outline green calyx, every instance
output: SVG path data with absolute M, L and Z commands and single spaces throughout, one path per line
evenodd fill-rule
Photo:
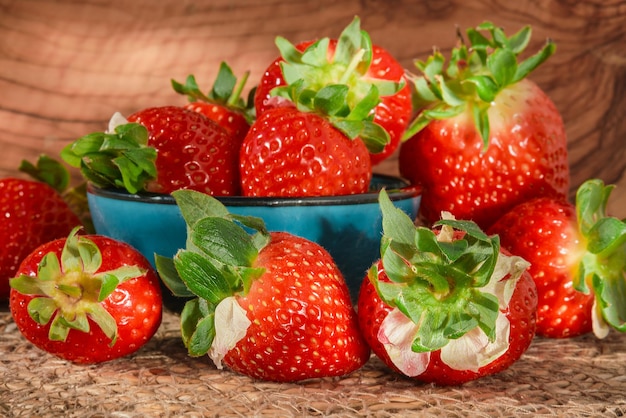
M 215 310 L 218 304 L 227 297 L 247 294 L 254 280 L 264 273 L 265 269 L 252 267 L 260 250 L 268 244 L 270 237 L 261 218 L 232 215 L 223 204 L 211 196 L 193 190 L 180 190 L 172 193 L 179 207 L 187 225 L 187 239 L 186 248 L 179 250 L 173 258 L 156 255 L 156 264 L 159 274 L 166 285 L 176 296 L 192 298 L 186 304 L 181 314 L 181 328 L 183 341 L 191 356 L 200 356 L 206 354 L 215 338 Z
M 593 179 L 585 182 L 579 187 L 576 197 L 576 207 L 580 233 L 586 242 L 586 250 L 578 267 L 573 286 L 578 290 L 586 294 L 592 289 L 604 321 L 619 332 L 626 332 L 626 221 L 611 217 L 606 215 L 606 206 L 614 185 L 605 186 L 601 180 Z
M 174 90 L 178 93 L 187 96 L 190 102 L 196 101 L 220 104 L 234 110 L 240 111 L 250 122 L 254 119 L 254 107 L 253 103 L 254 93 L 254 88 L 250 91 L 246 102 L 241 96 L 246 83 L 249 77 L 250 72 L 246 71 L 239 82 L 230 67 L 226 62 L 221 62 L 217 76 L 210 91 L 206 94 L 201 91 L 195 79 L 194 75 L 188 75 L 184 84 L 178 82 L 172 79 L 171 84 Z
M 117 288 L 120 283 L 142 275 L 146 271 L 135 266 L 124 266 L 108 271 L 98 272 L 102 264 L 102 255 L 96 244 L 85 236 L 78 235 L 79 228 L 75 228 L 68 237 L 62 251 L 60 259 L 52 252 L 45 255 L 38 266 L 38 277 L 23 275 L 10 279 L 10 287 L 23 294 L 36 296 L 28 303 L 28 313 L 33 320 L 42 325 L 50 323 L 49 338 L 54 341 L 65 341 L 71 329 L 89 333 L 90 327 L 89 318 L 98 326 L 111 341 L 110 346 L 115 344 L 117 337 L 117 322 L 101 303 Z
M 68 170 L 57 160 L 46 155 L 40 155 L 36 163 L 34 164 L 26 160 L 22 161 L 18 169 L 39 181 L 47 184 L 54 188 L 58 193 L 63 194 L 69 186 L 70 180 L 70 175 Z
M 414 352 L 429 352 L 444 347 L 450 340 L 459 338 L 479 326 L 492 343 L 495 339 L 496 321 L 500 310 L 498 296 L 484 290 L 493 279 L 500 248 L 498 236 L 486 236 L 475 223 L 469 221 L 441 220 L 435 225 L 443 228 L 437 236 L 430 228 L 416 227 L 410 217 L 393 205 L 384 189 L 380 194 L 379 200 L 383 218 L 383 237 L 381 241 L 381 258 L 385 272 L 390 282 L 379 281 L 376 266 L 370 268 L 369 277 L 376 288 L 381 299 L 391 307 L 395 307 L 420 327 L 412 346 Z M 462 231 L 463 237 L 452 237 L 453 230 Z
M 404 134 L 403 139 L 408 139 L 424 128 L 433 120 L 448 119 L 469 110 L 472 114 L 474 123 L 483 141 L 484 149 L 488 147 L 490 127 L 487 113 L 492 102 L 501 90 L 524 79 L 555 52 L 556 45 L 549 39 L 541 50 L 523 61 L 518 61 L 519 55 L 526 49 L 531 37 L 531 27 L 527 26 L 508 38 L 503 30 L 490 22 L 484 22 L 478 26 L 467 30 L 468 45 L 459 34 L 460 44 L 452 50 L 447 67 L 444 56 L 437 50 L 425 61 L 417 60 L 415 64 L 421 75 L 408 76 L 415 88 L 414 95 L 414 107 L 421 110 Z M 481 33 L 486 31 L 491 36 L 486 36 Z
M 100 188 L 110 187 L 124 189 L 133 194 L 144 191 L 147 182 L 157 178 L 157 172 L 155 164 L 157 152 L 154 147 L 148 146 L 149 133 L 143 125 L 136 123 L 129 123 L 119 115 L 115 114 L 112 120 L 118 117 L 120 123 L 115 127 L 113 132 L 97 132 L 86 135 L 69 144 L 61 152 L 62 159 L 71 166 L 78 168 L 85 179 Z
M 373 52 L 371 40 L 367 32 L 361 30 L 359 17 L 355 17 L 338 38 L 333 58 L 329 61 L 329 38 L 323 38 L 308 46 L 304 51 L 300 51 L 285 38 L 277 37 L 276 44 L 284 61 L 280 63 L 286 85 L 274 88 L 270 94 L 290 99 L 302 111 L 318 113 L 328 118 L 333 125 L 352 139 L 360 137 L 372 153 L 380 152 L 389 141 L 389 135 L 384 128 L 373 122 L 375 107 L 379 104 L 381 96 L 393 95 L 403 87 L 402 83 L 368 77 L 367 73 L 371 65 Z

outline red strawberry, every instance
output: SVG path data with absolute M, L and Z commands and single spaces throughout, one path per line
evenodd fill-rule
M 497 237 L 488 237 L 474 223 L 466 221 L 442 220 L 437 225 L 443 226 L 440 231 L 414 226 L 411 219 L 393 206 L 383 190 L 380 198 L 383 220 L 384 235 L 381 244 L 381 259 L 374 264 L 362 285 L 358 302 L 358 312 L 360 327 L 373 352 L 393 370 L 424 382 L 433 382 L 440 385 L 456 385 L 504 370 L 520 358 L 529 346 L 534 336 L 537 301 L 536 287 L 526 269 L 528 262 L 500 250 Z
M 589 180 L 578 189 L 576 206 L 566 201 L 547 198 L 536 198 L 518 205 L 496 222 L 489 231 L 500 235 L 502 246 L 532 263 L 529 270 L 537 286 L 539 302 L 537 322 L 537 333 L 544 336 L 557 338 L 574 337 L 593 331 L 597 337 L 604 338 L 612 327 L 622 332 L 626 331 L 626 222 L 607 216 L 604 210 L 613 186 L 605 187 L 601 180 Z
M 64 189 L 69 179 L 69 175 L 66 171 L 62 178 L 55 178 L 51 183 L 60 190 L 56 190 L 52 186 L 41 181 L 12 178 L 0 179 L 0 240 L 2 244 L 0 248 L 0 300 L 7 300 L 9 296 L 9 279 L 15 275 L 21 261 L 32 251 L 40 245 L 51 240 L 67 236 L 74 227 L 81 225 L 81 221 L 68 205 L 59 192 Z M 55 164 L 46 157 L 41 157 L 38 163 Z M 55 165 L 54 171 L 59 167 Z
M 401 87 L 391 91 L 386 89 L 381 94 L 380 101 L 374 109 L 374 122 L 380 125 L 389 133 L 390 140 L 382 152 L 372 152 L 371 159 L 372 165 L 376 165 L 388 157 L 397 149 L 412 112 L 412 104 L 410 88 L 406 81 L 404 68 L 388 51 L 379 46 L 371 45 L 368 33 L 359 30 L 360 20 L 356 17 L 339 38 L 320 41 L 306 41 L 293 46 L 279 36 L 277 43 L 283 55 L 274 60 L 265 71 L 255 92 L 254 101 L 257 117 L 277 103 L 273 98 L 272 89 L 292 83 L 300 77 L 318 89 L 323 85 L 336 84 L 351 84 L 379 82 L 385 80 Z M 349 55 L 350 49 L 345 42 L 352 37 L 353 41 L 363 37 L 368 46 L 363 52 L 368 56 L 368 65 L 359 64 L 353 73 L 346 73 L 354 63 Z M 301 61 L 299 52 L 308 50 L 315 51 L 321 48 L 326 54 L 315 53 L 316 60 Z M 358 101 L 365 89 L 349 99 Z M 283 74 L 285 63 L 288 64 L 288 74 Z
M 252 104 L 248 106 L 240 97 L 250 72 L 245 73 L 243 78 L 239 85 L 231 69 L 226 63 L 222 62 L 217 76 L 211 91 L 205 95 L 199 88 L 193 75 L 188 76 L 184 85 L 173 80 L 171 82 L 175 91 L 188 97 L 189 101 L 185 108 L 201 113 L 221 126 L 239 143 L 243 140 L 249 129 L 250 125 L 248 113 Z
M 130 354 L 138 350 L 153 336 L 161 322 L 161 292 L 158 278 L 148 261 L 137 251 L 128 245 L 102 236 L 92 235 L 78 236 L 76 228 L 68 237 L 43 244 L 23 260 L 15 278 L 11 279 L 10 309 L 14 320 L 21 333 L 36 346 L 56 356 L 77 363 L 98 363 Z
M 342 195 L 363 193 L 368 190 L 372 174 L 368 151 L 361 139 L 357 138 L 352 140 L 332 125 L 326 118 L 312 112 L 302 112 L 294 107 L 280 107 L 266 111 L 261 115 L 253 125 L 242 146 L 240 154 L 240 161 L 242 192 L 244 196 L 274 196 L 289 197 Z
M 467 32 L 471 44 L 463 44 L 453 50 L 450 63 L 444 69 L 444 56 L 437 51 L 425 62 L 418 62 L 417 67 L 424 75 L 412 78 L 420 104 L 416 107 L 421 111 L 406 133 L 407 141 L 402 144 L 399 154 L 399 167 L 401 175 L 424 188 L 420 211 L 424 222 L 429 224 L 439 219 L 441 211 L 449 211 L 458 219 L 473 220 L 484 229 L 517 204 L 534 197 L 545 196 L 566 197 L 569 186 L 569 170 L 567 158 L 567 141 L 563 121 L 553 102 L 538 86 L 525 77 L 553 53 L 556 47 L 550 42 L 537 54 L 518 64 L 517 58 L 529 41 L 531 29 L 526 27 L 508 39 L 501 29 L 487 22 Z M 481 30 L 490 31 L 492 39 L 482 36 Z
M 176 295 L 194 298 L 187 302 L 181 314 L 182 339 L 193 357 L 208 354 L 219 368 L 224 364 L 234 371 L 262 380 L 285 382 L 347 374 L 361 367 L 369 358 L 370 351 L 359 331 L 356 316 L 345 281 L 330 255 L 320 246 L 308 240 L 282 232 L 266 232 L 262 219 L 231 215 L 224 206 L 212 197 L 192 191 L 182 190 L 173 194 L 189 227 L 189 246 L 176 254 L 173 260 L 157 256 L 157 268 L 164 281 Z M 258 231 L 251 236 L 243 225 Z
M 68 145 L 61 154 L 68 164 L 80 168 L 84 177 L 98 187 L 109 187 L 124 188 L 131 193 L 148 192 L 167 194 L 179 189 L 192 189 L 215 195 L 227 196 L 239 194 L 238 158 L 240 143 L 234 140 L 221 126 L 199 113 L 176 106 L 165 106 L 145 109 L 130 115 L 127 119 L 116 113 L 112 119 L 108 132 L 98 132 L 87 135 Z

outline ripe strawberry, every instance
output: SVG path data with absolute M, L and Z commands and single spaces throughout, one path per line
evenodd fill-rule
M 239 194 L 238 154 L 240 145 L 219 125 L 201 114 L 176 106 L 165 106 L 145 109 L 132 114 L 126 119 L 117 112 L 111 119 L 108 132 L 96 132 L 80 138 L 66 147 L 61 155 L 68 164 L 79 168 L 86 179 L 99 187 L 125 188 L 129 193 L 146 192 L 168 194 L 177 189 L 194 189 L 208 194 L 226 196 Z
M 147 260 L 137 251 L 126 244 L 98 235 L 77 235 L 77 227 L 67 237 L 44 243 L 23 260 L 15 278 L 11 279 L 10 309 L 14 320 L 21 333 L 36 346 L 56 356 L 77 363 L 98 363 L 127 355 L 136 351 L 153 336 L 161 322 L 161 292 L 158 277 Z
M 16 178 L 8 178 L 0 179 L 0 240 L 2 244 L 0 248 L 0 300 L 7 300 L 9 296 L 9 279 L 14 276 L 22 260 L 32 251 L 43 243 L 66 236 L 74 227 L 81 225 L 81 221 L 68 205 L 60 193 L 67 186 L 69 179 L 69 172 L 59 170 L 63 168 L 57 163 L 42 155 L 37 166 L 27 165 L 35 171 L 37 175 L 41 175 L 41 164 L 53 167 L 42 176 L 52 175 L 54 178 L 49 179 L 52 185 L 39 181 Z
M 373 352 L 395 371 L 425 382 L 433 382 L 440 385 L 456 385 L 504 370 L 520 358 L 529 346 L 535 334 L 535 319 L 537 304 L 536 289 L 531 277 L 525 270 L 529 263 L 500 249 L 497 237 L 488 237 L 474 223 L 466 221 L 442 220 L 436 224 L 442 227 L 440 231 L 414 226 L 412 220 L 403 212 L 396 209 L 383 190 L 380 197 L 383 220 L 384 235 L 381 244 L 381 259 L 373 265 L 362 285 L 358 302 L 358 313 L 360 327 Z
M 576 206 L 566 201 L 547 198 L 536 198 L 518 205 L 496 222 L 489 231 L 500 235 L 502 245 L 514 254 L 523 257 L 531 263 L 529 271 L 537 286 L 539 303 L 537 318 L 537 333 L 543 336 L 557 338 L 573 337 L 593 331 L 597 337 L 602 338 L 608 334 L 610 327 L 622 332 L 626 331 L 626 222 L 606 216 L 606 204 L 613 187 L 604 185 L 600 180 L 589 180 L 579 187 Z
M 240 155 L 240 174 L 243 196 L 269 196 L 292 197 L 342 195 L 363 193 L 368 190 L 372 172 L 367 148 L 360 138 L 352 140 L 332 125 L 326 118 L 311 112 L 301 112 L 293 106 L 272 109 L 263 113 L 253 125 L 241 148 Z
M 348 84 L 356 86 L 361 83 L 377 83 L 381 89 L 381 99 L 374 109 L 374 122 L 381 126 L 388 132 L 390 140 L 383 150 L 371 153 L 371 162 L 373 166 L 388 158 L 398 147 L 402 136 L 408 124 L 412 111 L 412 103 L 410 87 L 406 81 L 404 68 L 388 51 L 379 46 L 372 45 L 368 34 L 364 31 L 360 31 L 360 20 L 356 17 L 338 39 L 327 39 L 302 42 L 294 46 L 281 37 L 277 38 L 277 43 L 282 55 L 275 59 L 265 71 L 255 92 L 254 101 L 257 117 L 280 102 L 274 99 L 274 88 L 290 84 L 300 78 L 317 90 L 323 86 L 333 84 Z M 366 61 L 353 67 L 356 63 L 350 53 L 352 49 L 350 42 L 362 42 Z M 368 90 L 355 88 L 356 94 L 348 99 L 357 102 Z M 312 53 L 307 54 L 308 60 L 302 60 L 302 53 L 308 50 Z M 392 83 L 384 87 L 384 81 Z M 397 86 L 389 91 L 392 85 Z
M 217 76 L 211 91 L 205 95 L 199 88 L 193 75 L 187 77 L 184 85 L 172 79 L 171 84 L 176 92 L 187 96 L 190 102 L 184 107 L 202 114 L 216 122 L 232 135 L 235 141 L 241 143 L 250 128 L 249 115 L 252 103 L 248 106 L 240 97 L 250 72 L 245 73 L 243 78 L 239 84 L 231 69 L 226 63 L 222 62 Z
M 193 191 L 183 190 L 173 193 L 189 228 L 189 245 L 172 259 L 156 256 L 158 272 L 175 295 L 195 298 L 187 302 L 181 314 L 182 338 L 191 356 L 208 354 L 220 370 L 223 363 L 232 370 L 262 380 L 285 382 L 347 374 L 361 367 L 369 358 L 369 348 L 358 331 L 357 317 L 351 302 L 347 286 L 332 258 L 322 247 L 308 240 L 283 232 L 268 233 L 261 219 L 231 215 L 224 206 L 212 197 Z M 251 236 L 243 226 L 258 231 Z
M 458 219 L 474 220 L 483 230 L 517 204 L 534 197 L 544 196 L 566 197 L 569 186 L 569 168 L 567 158 L 567 141 L 563 121 L 553 102 L 537 85 L 525 77 L 555 51 L 555 45 L 550 41 L 537 54 L 518 64 L 516 59 L 530 41 L 531 29 L 527 26 L 509 38 L 498 28 L 487 22 L 474 29 L 468 29 L 469 45 L 462 44 L 453 50 L 448 67 L 444 68 L 444 56 L 437 51 L 425 62 L 417 61 L 417 67 L 424 75 L 412 77 L 418 100 L 418 115 L 406 132 L 407 141 L 402 144 L 399 154 L 399 167 L 401 175 L 424 188 L 420 210 L 424 223 L 430 224 L 439 218 L 441 211 L 449 211 Z M 491 40 L 481 34 L 481 29 L 491 32 Z

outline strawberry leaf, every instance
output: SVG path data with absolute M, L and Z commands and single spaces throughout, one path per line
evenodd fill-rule
M 331 116 L 341 116 L 346 117 L 349 113 L 349 109 L 347 105 L 347 95 L 349 91 L 349 87 L 347 85 L 335 84 L 326 86 L 319 90 L 313 99 L 314 99 L 313 105 L 315 109 L 323 110 L 324 114 Z
M 547 60 L 551 56 L 556 52 L 556 46 L 552 40 L 548 39 L 545 46 L 537 53 L 533 55 L 519 64 L 513 82 L 519 81 L 525 78 L 533 71 Z
M 135 193 L 144 190 L 146 183 L 156 177 L 156 150 L 148 145 L 148 131 L 144 126 L 136 123 L 126 123 L 115 126 L 115 133 L 106 133 L 98 132 L 86 135 L 67 145 L 61 152 L 62 159 L 71 166 L 79 168 L 83 176 L 98 187 L 103 188 L 110 187 L 126 189 L 130 193 Z M 115 119 L 119 116 L 115 114 L 111 120 Z
M 155 257 L 155 263 L 159 276 L 168 289 L 171 291 L 174 296 L 187 298 L 196 296 L 190 291 L 180 277 L 175 267 L 173 258 L 163 256 L 156 254 Z
M 37 323 L 41 325 L 47 325 L 52 317 L 57 311 L 58 307 L 54 300 L 50 298 L 46 297 L 38 297 L 32 299 L 29 303 L 27 309 L 30 317 Z
M 505 86 L 511 84 L 515 75 L 517 68 L 517 63 L 516 56 L 513 51 L 505 49 L 497 49 L 487 57 L 487 67 L 493 76 L 493 79 L 498 86 Z
M 210 306 L 205 299 L 196 298 L 189 301 L 187 301 L 181 313 L 181 334 L 183 342 L 190 355 L 197 356 L 205 355 L 208 351 L 212 343 L 215 336 L 214 311 L 214 307 Z
M 188 75 L 184 85 L 172 79 L 171 84 L 174 90 L 178 93 L 186 96 L 190 102 L 198 101 L 219 104 L 235 110 L 239 110 L 245 113 L 249 110 L 247 104 L 241 97 L 242 92 L 249 76 L 249 72 L 245 72 L 238 84 L 237 79 L 229 65 L 225 62 L 221 62 L 219 68 L 218 73 L 211 89 L 208 94 L 204 94 L 200 89 L 193 75 Z
M 256 258 L 258 252 L 249 234 L 239 226 L 228 219 L 215 217 L 208 217 L 200 220 L 195 224 L 190 233 L 190 239 L 193 244 L 205 254 L 216 260 L 224 264 L 238 266 L 250 266 Z
M 110 339 L 109 346 L 113 346 L 117 340 L 117 323 L 115 319 L 100 303 L 96 304 L 90 304 L 89 308 L 86 312 L 90 319 L 96 323 L 106 336 Z M 86 323 L 75 324 L 80 326 L 76 328 L 84 332 L 89 332 L 89 326 L 85 316 L 84 321 Z M 82 321 L 83 317 L 79 316 L 80 320 Z M 79 327 L 86 327 L 86 329 Z
M 589 244 L 587 248 L 591 253 L 596 254 L 611 253 L 626 243 L 626 223 L 616 218 L 602 218 L 589 230 L 588 235 Z
M 181 278 L 185 284 L 194 294 L 203 299 L 207 300 L 210 304 L 215 305 L 221 301 L 225 297 L 232 295 L 233 291 L 228 281 L 224 276 L 223 271 L 205 257 L 192 251 L 186 250 L 179 250 L 174 259 L 174 264 Z
M 177 190 L 172 193 L 172 195 L 175 199 L 185 221 L 190 228 L 193 228 L 197 221 L 209 216 L 222 217 L 228 216 L 228 210 L 223 204 L 216 199 L 211 198 L 207 195 L 203 193 L 186 190 Z
M 599 298 L 599 302 L 603 318 L 607 323 L 619 332 L 626 332 L 626 305 L 624 302 L 624 295 L 626 295 L 626 279 L 616 280 L 603 280 L 599 275 L 594 275 L 593 280 L 594 289 Z
M 81 328 L 77 322 L 72 323 L 72 322 L 67 321 L 61 316 L 57 314 L 51 322 L 49 330 L 48 337 L 51 341 L 65 341 L 69 333 L 70 329 L 75 329 L 79 330 Z
M 22 161 L 19 167 L 20 171 L 28 174 L 35 179 L 45 183 L 54 188 L 57 192 L 62 193 L 66 190 L 69 185 L 70 179 L 69 171 L 58 161 L 45 155 L 40 155 L 35 165 L 25 160 Z
M 498 92 L 498 86 L 494 80 L 491 77 L 483 75 L 478 75 L 476 76 L 468 77 L 465 81 L 473 84 L 480 99 L 486 102 L 492 102 L 495 98 Z
M 532 31 L 530 26 L 525 26 L 516 33 L 508 39 L 509 45 L 509 49 L 517 55 L 525 50 L 529 43 L 531 38 L 531 33 Z

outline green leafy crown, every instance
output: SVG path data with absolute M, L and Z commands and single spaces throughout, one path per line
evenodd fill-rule
M 36 296 L 28 303 L 27 309 L 30 316 L 34 321 L 42 325 L 50 323 L 49 338 L 54 341 L 65 341 L 71 329 L 89 333 L 90 325 L 88 318 L 92 320 L 104 333 L 111 340 L 110 345 L 114 345 L 117 338 L 117 322 L 101 303 L 123 282 L 142 275 L 146 271 L 136 266 L 126 265 L 109 271 L 99 271 L 103 261 L 101 252 L 97 245 L 87 237 L 78 235 L 79 229 L 77 226 L 69 235 L 62 250 L 60 259 L 54 252 L 47 253 L 42 259 L 38 267 L 37 277 L 23 275 L 10 279 L 10 287 L 23 294 Z
M 115 126 L 113 132 L 97 132 L 86 135 L 67 145 L 61 152 L 62 159 L 71 166 L 78 168 L 85 179 L 100 188 L 115 188 L 124 189 L 133 194 L 144 191 L 147 182 L 156 179 L 157 173 L 155 162 L 157 154 L 156 148 L 148 145 L 149 132 L 143 125 L 136 123 L 128 123 L 121 115 L 117 114 L 112 119 L 113 123 L 118 118 L 120 123 Z
M 484 149 L 488 146 L 490 126 L 487 113 L 490 105 L 501 90 L 525 78 L 555 52 L 556 45 L 549 38 L 541 51 L 518 63 L 519 55 L 523 52 L 529 43 L 532 31 L 530 26 L 526 26 L 508 38 L 503 30 L 490 22 L 484 22 L 478 26 L 467 30 L 468 46 L 459 33 L 460 45 L 452 49 L 449 62 L 446 67 L 445 58 L 441 52 L 435 51 L 426 61 L 416 60 L 415 65 L 421 74 L 409 76 L 415 88 L 414 105 L 420 112 L 404 134 L 403 139 L 410 138 L 434 120 L 451 118 L 464 112 L 469 109 L 473 117 L 474 123 L 483 141 Z M 483 35 L 482 31 L 487 32 L 490 36 Z
M 254 280 L 266 270 L 252 266 L 259 252 L 269 241 L 269 234 L 261 218 L 231 214 L 223 204 L 211 196 L 193 190 L 179 190 L 172 193 L 179 207 L 187 225 L 187 239 L 186 248 L 179 250 L 173 258 L 156 255 L 156 264 L 158 272 L 166 286 L 177 296 L 191 298 L 185 305 L 181 314 L 181 328 L 183 341 L 191 356 L 200 356 L 206 354 L 212 345 L 215 334 L 215 309 L 222 300 L 230 296 L 247 294 Z
M 499 302 L 497 296 L 482 290 L 490 281 L 496 267 L 500 246 L 498 236 L 488 237 L 474 222 L 449 219 L 440 221 L 435 225 L 451 227 L 465 233 L 461 238 L 452 240 L 439 240 L 433 230 L 423 227 L 416 227 L 410 217 L 392 204 L 384 189 L 380 194 L 379 200 L 383 217 L 383 237 L 381 241 L 381 260 L 389 282 L 378 280 L 378 271 L 375 265 L 370 269 L 369 276 L 381 299 L 390 306 L 398 308 L 401 312 L 420 327 L 411 349 L 416 352 L 429 352 L 444 347 L 450 340 L 459 338 L 478 326 L 493 343 L 495 338 L 496 320 L 499 313 Z
M 239 83 L 230 66 L 225 62 L 221 62 L 217 76 L 210 91 L 206 94 L 201 91 L 197 83 L 194 75 L 188 75 L 184 84 L 172 79 L 171 82 L 173 89 L 178 93 L 186 96 L 190 102 L 196 101 L 219 104 L 231 109 L 241 112 L 251 123 L 254 118 L 254 95 L 255 89 L 251 89 L 248 95 L 247 101 L 244 101 L 241 95 L 251 72 L 246 71 L 243 75 Z
M 585 182 L 579 187 L 576 197 L 576 207 L 580 233 L 586 242 L 586 251 L 578 267 L 574 285 L 576 289 L 586 294 L 592 289 L 602 317 L 610 326 L 621 332 L 626 332 L 626 221 L 607 216 L 607 204 L 614 185 L 605 186 L 601 180 L 592 179 Z
M 304 51 L 300 51 L 285 38 L 277 37 L 276 44 L 284 61 L 281 64 L 284 79 L 287 85 L 278 87 L 272 90 L 271 95 L 283 97 L 293 101 L 300 110 L 316 112 L 328 118 L 334 126 L 352 139 L 360 137 L 372 153 L 380 152 L 389 141 L 389 134 L 383 127 L 373 122 L 374 115 L 373 110 L 379 104 L 381 96 L 393 95 L 403 87 L 402 83 L 368 77 L 367 73 L 371 65 L 373 53 L 371 40 L 368 33 L 360 28 L 360 19 L 356 16 L 338 38 L 333 58 L 329 61 L 329 38 L 322 38 L 308 46 Z

